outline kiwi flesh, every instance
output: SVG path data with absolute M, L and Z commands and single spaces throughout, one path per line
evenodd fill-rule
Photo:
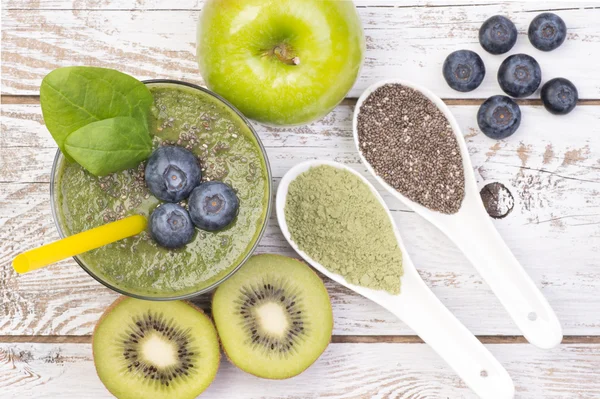
M 195 398 L 209 386 L 215 377 L 219 366 L 220 352 L 218 337 L 213 323 L 202 311 L 183 301 L 161 302 L 154 302 L 122 297 L 110 306 L 103 315 L 94 330 L 92 343 L 95 365 L 98 376 L 109 391 L 119 399 L 162 399 L 167 398 L 190 399 Z
M 316 361 L 330 343 L 333 326 L 332 308 L 327 291 L 320 277 L 304 263 L 284 256 L 263 254 L 254 256 L 235 274 L 219 286 L 215 292 L 212 303 L 212 312 L 223 348 L 230 361 L 242 370 L 262 378 L 279 379 L 289 378 L 299 374 Z

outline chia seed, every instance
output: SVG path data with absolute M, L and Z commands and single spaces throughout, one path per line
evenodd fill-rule
M 387 84 L 377 89 L 369 95 L 360 108 L 358 116 L 358 131 L 359 145 L 364 156 L 379 177 L 406 197 L 432 210 L 447 214 L 456 213 L 460 208 L 464 195 L 465 186 L 462 159 L 459 146 L 449 122 L 439 108 L 424 95 L 418 91 L 399 84 Z

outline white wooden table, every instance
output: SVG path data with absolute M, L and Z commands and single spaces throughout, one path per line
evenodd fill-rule
M 478 336 L 510 371 L 520 398 L 600 398 L 600 22 L 599 2 L 497 2 L 450 0 L 442 2 L 362 0 L 357 3 L 367 38 L 367 54 L 361 76 L 345 101 L 325 118 L 307 126 L 277 129 L 256 126 L 271 160 L 275 184 L 294 163 L 317 158 L 341 161 L 366 174 L 355 153 L 351 135 L 351 117 L 356 97 L 371 83 L 383 78 L 402 77 L 428 86 L 448 101 L 465 134 L 479 185 L 499 181 L 508 187 L 517 201 L 512 213 L 494 224 L 555 309 L 564 327 L 564 344 L 550 351 L 542 351 L 527 343 L 472 266 L 439 231 L 384 193 L 413 259 L 428 285 L 467 327 Z M 195 26 L 202 4 L 197 0 L 2 0 L 2 112 L 0 142 L 0 398 L 110 398 L 95 374 L 89 337 L 100 313 L 118 296 L 94 281 L 71 260 L 21 277 L 12 270 L 11 259 L 19 252 L 58 239 L 49 205 L 49 174 L 56 146 L 42 123 L 38 94 L 40 80 L 53 68 L 70 65 L 93 65 L 117 68 L 140 78 L 174 78 L 202 84 L 195 60 Z M 286 381 L 265 381 L 243 373 L 224 360 L 215 383 L 204 393 L 206 398 L 473 398 L 472 392 L 413 332 L 383 309 L 326 280 L 333 304 L 335 324 L 333 341 L 322 357 L 304 374 Z M 549 115 L 535 98 L 519 101 L 524 116 L 520 130 L 505 141 L 491 141 L 477 130 L 476 111 L 483 98 L 500 93 L 494 74 L 503 57 L 489 55 L 478 45 L 477 32 L 483 20 L 495 14 L 505 14 L 515 22 L 520 34 L 514 52 L 528 52 L 541 63 L 544 80 L 561 75 L 572 80 L 579 89 L 581 105 L 565 118 Z M 465 94 L 454 92 L 442 80 L 441 65 L 448 52 L 464 48 L 475 50 L 483 57 L 489 72 L 479 90 Z M 552 9 L 565 20 L 569 30 L 567 42 L 555 52 L 543 53 L 530 47 L 525 32 L 534 15 Z M 273 216 L 259 251 L 295 255 L 285 242 Z M 206 297 L 198 302 L 207 307 Z

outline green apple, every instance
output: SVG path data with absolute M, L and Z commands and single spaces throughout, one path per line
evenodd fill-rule
M 200 70 L 207 86 L 228 100 L 247 116 L 262 123 L 278 125 L 293 125 L 306 123 L 326 115 L 343 99 L 356 80 L 362 63 L 365 44 L 361 23 L 354 5 L 351 1 L 319 0 L 206 0 L 199 20 L 197 49 Z

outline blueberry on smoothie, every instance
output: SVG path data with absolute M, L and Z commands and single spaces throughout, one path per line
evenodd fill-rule
M 497 76 L 498 82 L 504 92 L 513 97 L 519 98 L 528 96 L 534 93 L 541 83 L 541 69 L 537 61 L 531 56 L 524 54 L 516 54 L 508 57 L 503 61 L 499 68 Z
M 228 185 L 221 182 L 213 181 L 204 183 L 195 188 L 189 198 L 188 203 L 191 218 L 194 224 L 200 229 L 210 231 L 216 231 L 224 228 L 230 224 L 236 217 L 239 205 L 239 201 L 233 189 Z
M 482 60 L 478 54 L 469 50 L 459 50 L 448 55 L 443 65 L 443 75 L 449 86 L 455 90 L 462 92 L 468 92 L 477 88 L 483 80 L 485 75 L 485 66 Z
M 163 201 L 176 203 L 188 197 L 194 188 L 200 183 L 201 175 L 200 167 L 196 158 L 193 153 L 181 147 L 169 146 L 161 146 L 151 156 L 148 161 L 145 170 L 145 181 L 151 193 L 157 198 Z
M 517 103 L 507 96 L 497 95 L 489 98 L 481 105 L 477 115 L 477 120 L 479 127 L 484 134 L 489 137 L 495 139 L 503 139 L 512 135 L 519 127 L 521 120 L 521 112 Z
M 531 43 L 534 47 L 542 51 L 550 51 L 556 49 L 565 41 L 567 28 L 565 22 L 558 15 L 551 13 L 542 13 L 534 18 L 531 23 L 528 30 L 528 36 Z
M 170 249 L 180 248 L 192 241 L 194 235 L 195 229 L 189 214 L 183 207 L 178 204 L 170 203 L 164 203 L 155 209 L 152 213 L 149 220 L 150 230 L 151 237 L 161 246 Z
M 504 16 L 496 15 L 486 20 L 481 27 L 479 31 L 479 40 L 482 47 L 490 53 L 496 55 L 508 52 L 514 45 L 517 39 L 518 33 L 514 23 Z
M 578 98 L 578 93 L 577 89 L 572 82 L 564 78 L 554 78 L 544 84 L 541 90 L 541 99 L 544 106 L 551 113 L 558 115 L 563 115 L 571 112 L 576 105 Z

